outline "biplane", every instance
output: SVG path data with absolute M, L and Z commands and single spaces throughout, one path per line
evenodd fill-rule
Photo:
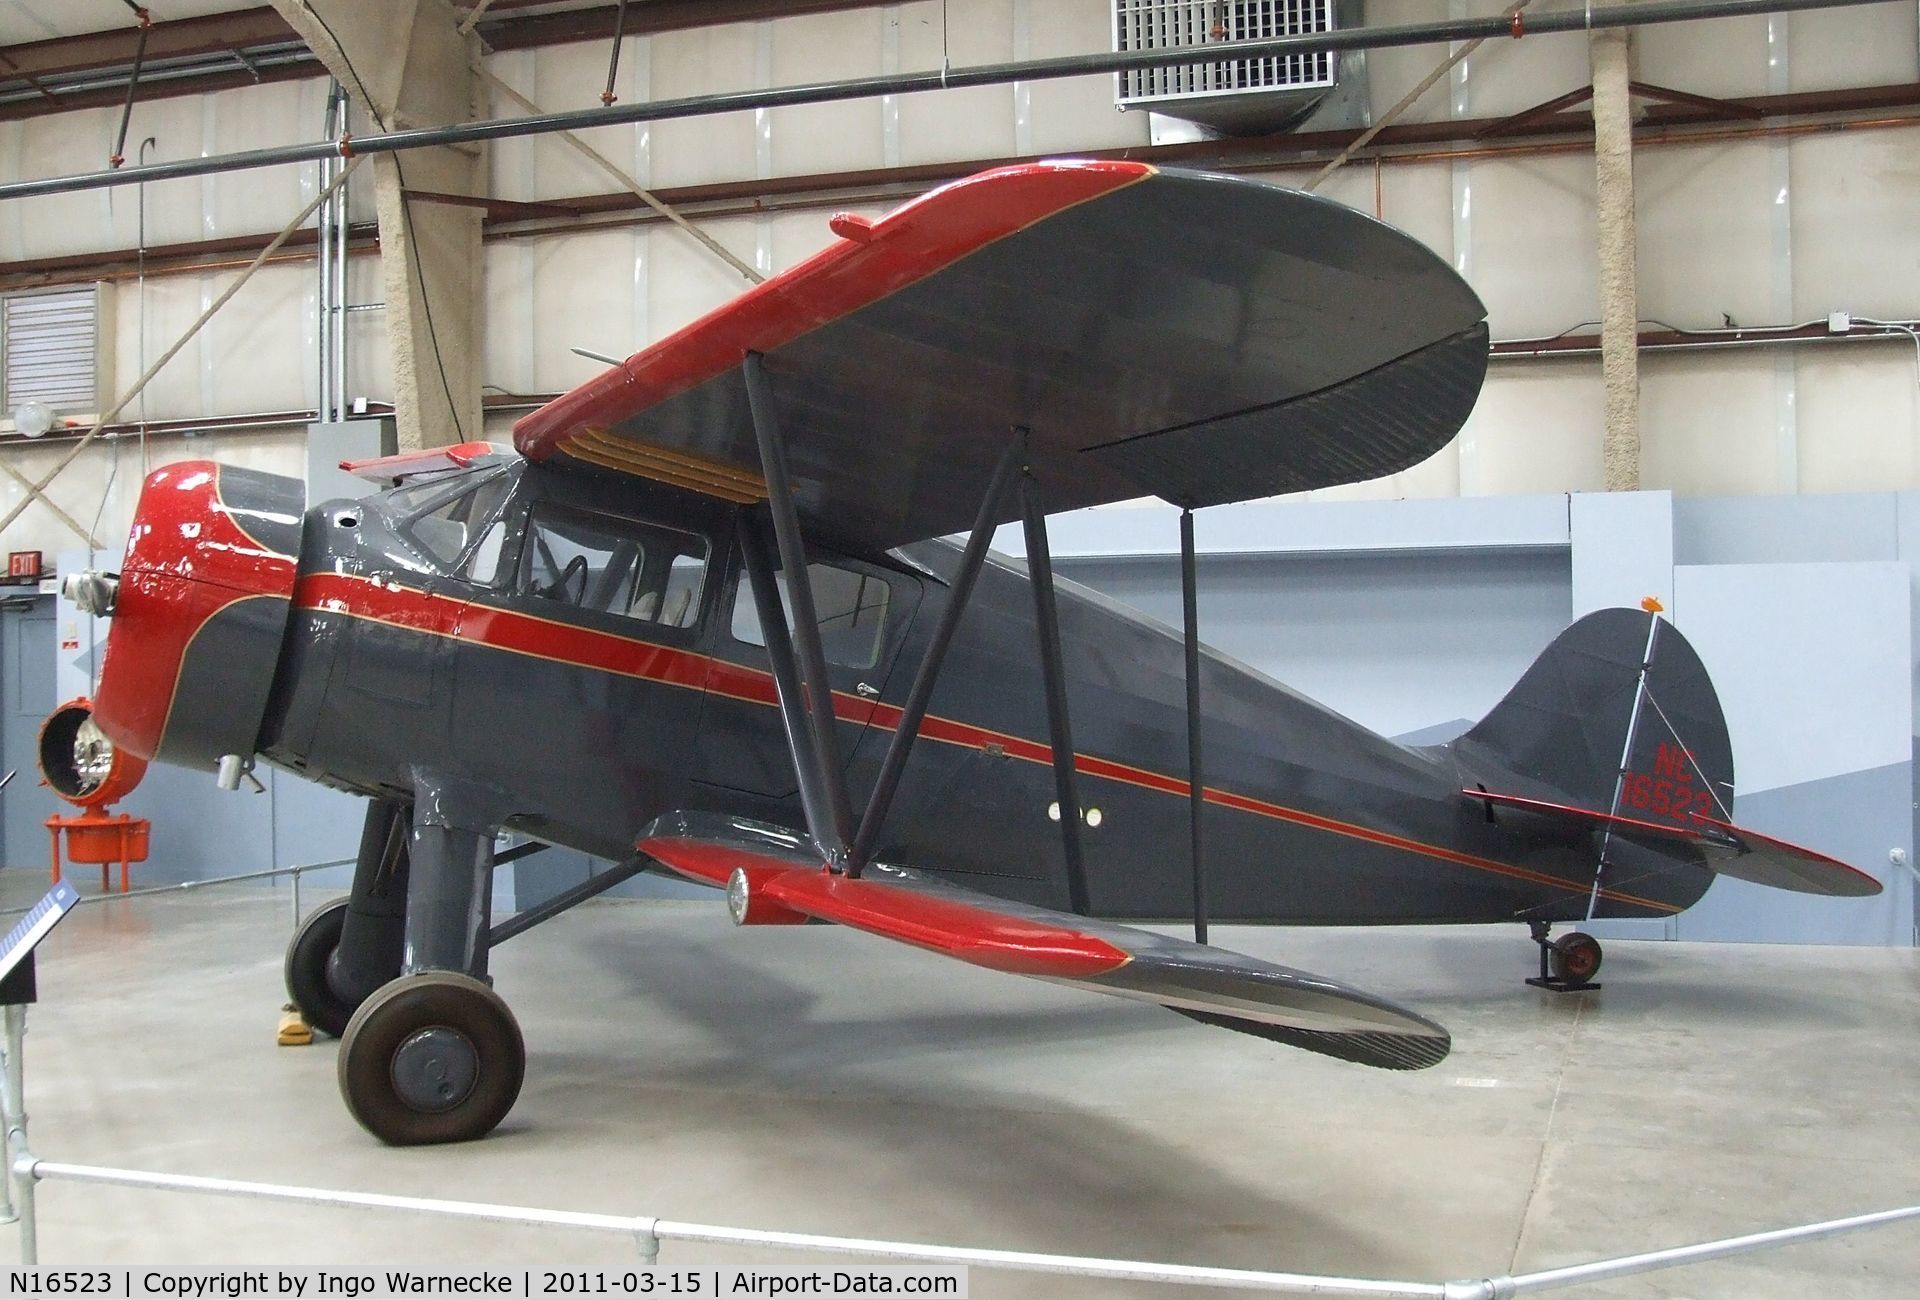
M 347 466 L 383 485 L 372 497 L 308 504 L 300 481 L 204 461 L 169 465 L 147 479 L 120 573 L 78 575 L 70 590 L 113 624 L 91 718 L 48 729 L 45 763 L 55 786 L 126 785 L 149 758 L 214 771 L 233 786 L 257 759 L 370 799 L 351 894 L 307 918 L 286 953 L 287 988 L 316 1028 L 341 1038 L 338 1073 L 349 1110 L 375 1136 L 400 1144 L 477 1138 L 508 1114 L 526 1071 L 521 1030 L 487 975 L 494 946 L 643 870 L 715 886 L 740 925 L 833 922 L 974 964 L 1164 1006 L 1198 1020 L 1369 1066 L 1418 1070 L 1448 1054 L 1448 1031 L 1416 1012 L 1323 977 L 1243 957 L 1207 942 L 1207 923 L 1514 922 L 1529 924 L 1550 986 L 1583 987 L 1599 964 L 1599 944 L 1549 927 L 1596 917 L 1660 917 L 1690 906 L 1718 873 L 1821 894 L 1872 894 L 1879 884 L 1840 862 L 1733 826 L 1732 750 L 1711 681 L 1687 641 L 1655 612 L 1604 610 L 1570 626 L 1487 717 L 1447 746 L 1397 745 L 1200 644 L 1194 623 L 1193 510 L 1375 477 L 1421 462 L 1452 438 L 1474 404 L 1489 356 L 1484 308 L 1447 264 L 1407 236 L 1338 204 L 1267 184 L 1117 161 L 1059 161 L 993 170 L 934 191 L 877 220 L 835 216 L 830 247 L 521 419 L 511 449 L 478 442 Z M 1048 515 L 1146 495 L 1182 506 L 1187 625 L 1177 632 L 1051 575 Z M 618 863 L 541 905 L 493 919 L 489 871 L 543 845 L 567 845 Z M 1024 564 L 989 553 L 997 526 L 1024 526 Z M 1194 939 L 1138 926 L 1192 922 Z

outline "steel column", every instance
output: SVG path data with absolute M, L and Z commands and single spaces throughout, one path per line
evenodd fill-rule
M 1026 430 L 1019 430 L 998 464 L 983 497 L 957 571 L 947 592 L 947 603 L 926 650 L 881 767 L 849 854 L 848 874 L 856 878 L 868 860 L 884 823 L 904 768 L 923 721 L 947 651 L 967 607 L 995 530 L 995 519 L 1013 473 L 1026 451 Z
M 1514 35 L 1515 21 L 1504 15 L 1302 34 L 1163 50 L 1139 50 L 1061 57 L 694 96 L 365 135 L 351 140 L 351 153 L 361 155 L 742 111 L 1168 67 L 1233 58 L 1262 58 L 1443 43 Z M 1651 0 L 1527 15 L 1519 28 L 1527 36 L 1785 12 L 1853 7 L 1882 0 Z M 0 200 L 310 161 L 343 150 L 342 144 L 323 142 L 278 147 L 101 172 L 0 184 Z
M 831 680 L 828 675 L 802 533 L 794 504 L 785 447 L 772 394 L 759 353 L 748 352 L 742 366 L 769 499 L 768 503 L 792 615 L 790 633 L 803 679 L 805 700 L 811 723 L 811 745 L 826 800 L 827 824 L 812 828 L 832 867 L 843 868 L 852 831 L 851 807 L 838 757 Z
M 1182 510 L 1180 526 L 1189 783 L 1190 844 L 1195 942 L 1208 943 L 1203 841 L 1205 802 L 1200 667 L 1200 643 L 1198 634 L 1197 583 L 1193 515 L 1191 508 Z
M 334 226 L 332 239 L 333 259 L 331 270 L 333 281 L 329 297 L 331 315 L 326 327 L 331 331 L 330 356 L 334 413 L 329 419 L 344 420 L 348 415 L 346 313 L 348 309 L 348 258 L 350 234 L 350 183 L 343 178 L 331 201 Z M 349 97 L 336 80 L 332 83 L 333 129 L 335 140 L 347 137 L 349 121 Z
M 833 820 L 831 799 L 825 788 L 829 775 L 820 771 L 809 734 L 810 724 L 802 702 L 803 696 L 783 609 L 765 544 L 753 514 L 742 512 L 738 531 L 745 569 L 753 595 L 776 689 L 776 696 L 794 767 L 808 830 L 824 860 L 833 860 Z
M 1030 583 L 1032 587 L 1048 714 L 1050 740 L 1066 867 L 1070 911 L 1084 916 L 1089 909 L 1081 831 L 1082 809 L 1077 790 L 1077 777 L 1045 512 L 1037 485 L 1030 475 L 1022 478 L 1021 499 Z

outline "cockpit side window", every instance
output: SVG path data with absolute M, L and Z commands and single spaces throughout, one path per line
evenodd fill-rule
M 676 628 L 691 628 L 698 620 L 709 555 L 706 539 L 672 528 L 542 503 L 534 509 L 520 554 L 516 591 L 576 608 Z
M 815 561 L 807 566 L 815 603 L 824 656 L 829 663 L 863 669 L 872 667 L 878 662 L 890 598 L 890 584 L 884 579 L 861 571 Z M 752 646 L 766 645 L 750 583 L 743 577 L 737 588 L 730 630 L 733 639 Z M 792 614 L 785 573 L 775 573 L 777 587 L 789 622 Z
M 440 568 L 486 583 L 494 578 L 505 533 L 504 524 L 495 521 L 511 487 L 511 476 L 498 470 L 477 475 L 465 473 L 404 486 L 388 494 L 389 507 L 397 513 L 399 532 Z

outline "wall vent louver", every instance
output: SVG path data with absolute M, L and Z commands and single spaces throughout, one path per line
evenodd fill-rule
M 96 411 L 98 405 L 102 360 L 101 306 L 98 285 L 52 291 L 20 293 L 0 297 L 0 417 L 7 417 L 29 401 L 39 401 L 61 413 Z
M 1116 51 L 1167 49 L 1329 31 L 1335 27 L 1335 0 L 1114 0 L 1114 43 Z M 1186 116 L 1182 108 L 1203 106 L 1204 101 L 1275 92 L 1326 92 L 1336 84 L 1339 60 L 1335 54 L 1322 52 L 1260 58 L 1238 58 L 1166 68 L 1130 70 L 1117 74 L 1116 102 L 1123 108 L 1147 108 Z

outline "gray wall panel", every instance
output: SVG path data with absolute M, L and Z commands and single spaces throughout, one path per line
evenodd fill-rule
M 0 798 L 4 805 L 3 831 L 6 865 L 47 870 L 49 843 L 43 820 L 66 807 L 40 781 L 37 763 L 38 730 L 52 706 L 55 645 L 52 600 L 43 598 L 31 611 L 10 611 L 0 615 L 0 679 L 5 681 L 4 721 L 0 725 L 0 746 L 4 746 L 4 767 L 17 773 Z
M 1896 556 L 1898 531 L 1895 493 L 1856 493 L 1840 495 L 1764 496 L 1717 498 L 1682 498 L 1674 501 L 1674 563 L 1689 565 L 1892 560 Z
M 1883 882 L 1884 893 L 1876 899 L 1835 899 L 1787 893 L 1727 877 L 1717 878 L 1702 901 L 1677 918 L 1677 937 L 1686 940 L 1852 944 L 1908 946 L 1915 942 L 1914 877 L 1888 861 L 1890 847 L 1906 848 L 1912 827 L 1907 800 L 1914 776 L 1911 761 L 1736 798 L 1735 814 L 1739 825 L 1794 842 L 1817 842 L 1820 849 L 1863 869 Z
M 1573 494 L 1569 499 L 1572 589 L 1571 614 L 1576 618 L 1599 609 L 1617 607 L 1640 607 L 1644 598 L 1653 597 L 1666 609 L 1674 608 L 1673 589 L 1673 495 L 1664 491 L 1637 492 Z
M 1397 735 L 1464 717 L 1477 719 L 1497 702 L 1569 618 L 1569 566 L 1565 552 L 1525 551 L 1380 555 L 1293 555 L 1202 558 L 1197 570 L 1202 639 L 1384 734 Z M 1181 616 L 1177 559 L 1144 558 L 1131 560 L 1061 559 L 1058 572 L 1177 627 Z

